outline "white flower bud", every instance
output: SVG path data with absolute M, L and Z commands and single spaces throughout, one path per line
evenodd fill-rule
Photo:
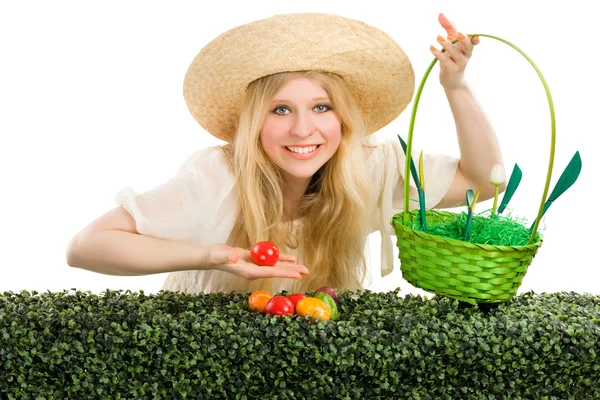
M 490 173 L 489 182 L 493 185 L 497 187 L 504 183 L 506 179 L 505 171 L 502 166 L 503 165 L 495 164 L 492 169 Z

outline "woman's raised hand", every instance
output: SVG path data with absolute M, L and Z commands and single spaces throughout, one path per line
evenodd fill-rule
M 439 61 L 440 65 L 440 82 L 445 90 L 450 90 L 463 87 L 464 83 L 464 72 L 472 54 L 474 45 L 479 44 L 479 37 L 475 36 L 469 37 L 457 31 L 453 24 L 441 13 L 438 18 L 440 25 L 446 30 L 447 38 L 438 35 L 437 41 L 445 51 L 439 50 L 435 47 L 431 45 L 430 49 Z M 456 43 L 451 43 L 456 39 Z
M 245 249 L 233 247 L 223 244 L 218 244 L 209 247 L 209 263 L 217 269 L 237 275 L 246 279 L 252 280 L 266 278 L 282 278 L 301 279 L 301 276 L 310 273 L 305 266 L 293 264 L 296 260 L 292 255 L 280 254 L 278 262 L 273 266 L 259 266 L 253 263 L 250 257 L 250 251 Z

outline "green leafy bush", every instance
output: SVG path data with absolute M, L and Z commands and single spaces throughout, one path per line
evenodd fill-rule
M 0 399 L 23 399 L 315 399 L 600 399 L 600 296 L 572 293 L 536 294 L 529 292 L 489 310 L 464 305 L 446 298 L 401 297 L 398 291 L 379 293 L 367 291 L 339 293 L 339 321 L 314 321 L 297 317 L 271 317 L 248 310 L 247 295 L 226 294 L 192 295 L 169 292 L 147 295 L 142 292 L 107 291 L 99 295 L 74 290 L 69 292 L 5 292 L 0 295 Z

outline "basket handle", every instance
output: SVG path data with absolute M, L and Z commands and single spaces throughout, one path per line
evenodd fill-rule
M 538 75 L 544 87 L 550 109 L 551 125 L 551 142 L 549 162 L 546 180 L 540 206 L 528 244 L 532 244 L 539 225 L 547 197 L 550 184 L 554 161 L 556 134 L 556 125 L 554 108 L 551 94 L 548 85 L 541 72 L 530 57 L 527 56 L 523 51 L 513 44 L 501 38 L 495 36 L 484 34 L 469 34 L 468 36 L 476 36 L 492 38 L 502 42 L 512 47 L 527 59 Z M 412 140 L 417 108 L 425 82 L 437 60 L 435 57 L 424 74 L 415 96 L 410 122 L 407 143 L 405 166 L 404 199 L 404 224 L 408 223 L 410 168 L 410 164 L 412 157 Z

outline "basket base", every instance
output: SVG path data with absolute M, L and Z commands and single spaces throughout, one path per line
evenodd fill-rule
M 527 266 L 522 266 L 524 269 L 521 274 L 516 273 L 508 274 L 497 279 L 506 279 L 509 281 L 500 285 L 491 285 L 484 282 L 476 283 L 470 283 L 476 286 L 470 286 L 469 282 L 450 284 L 444 279 L 437 280 L 425 279 L 419 279 L 419 269 L 409 266 L 410 261 L 401 261 L 401 269 L 403 278 L 408 282 L 414 286 L 434 294 L 448 297 L 471 304 L 479 304 L 504 302 L 509 300 L 516 295 L 518 289 L 521 285 L 523 276 L 527 270 Z

